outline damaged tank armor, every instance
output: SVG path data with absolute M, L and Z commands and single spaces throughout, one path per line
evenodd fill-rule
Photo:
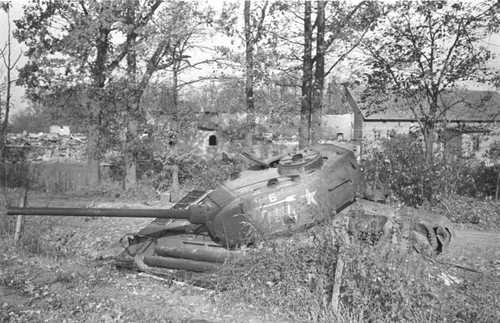
M 259 240 L 282 236 L 304 230 L 330 218 L 343 210 L 357 200 L 361 208 L 353 214 L 351 205 L 348 216 L 350 220 L 349 229 L 352 234 L 380 238 L 388 235 L 389 226 L 398 217 L 390 217 L 391 208 L 364 200 L 364 186 L 362 174 L 352 151 L 333 145 L 316 145 L 308 149 L 263 161 L 248 154 L 243 154 L 256 165 L 252 168 L 241 172 L 237 178 L 227 181 L 210 191 L 193 190 L 170 209 L 94 209 L 60 208 L 9 208 L 7 215 L 35 215 L 157 218 L 137 233 L 125 236 L 121 240 L 124 250 L 117 258 L 118 264 L 154 273 L 166 269 L 179 269 L 198 272 L 214 270 L 229 257 L 245 257 L 239 246 L 250 246 Z M 433 254 L 442 251 L 450 242 L 451 232 L 448 227 L 420 223 L 410 230 L 426 241 Z

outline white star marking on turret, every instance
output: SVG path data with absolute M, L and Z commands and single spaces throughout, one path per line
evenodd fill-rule
M 318 205 L 317 202 L 314 197 L 316 193 L 316 191 L 313 191 L 311 192 L 307 189 L 306 188 L 304 197 L 306 198 L 307 205 L 314 204 L 314 205 Z

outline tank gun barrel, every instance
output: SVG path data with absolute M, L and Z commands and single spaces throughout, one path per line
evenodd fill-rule
M 86 217 L 110 217 L 133 218 L 158 218 L 181 219 L 185 219 L 195 224 L 201 224 L 207 222 L 207 217 L 215 211 L 205 207 L 194 206 L 187 209 L 130 209 L 108 208 L 68 208 L 46 207 L 12 207 L 8 208 L 6 214 L 12 216 L 18 215 L 33 216 L 66 216 L 77 217 L 81 216 Z

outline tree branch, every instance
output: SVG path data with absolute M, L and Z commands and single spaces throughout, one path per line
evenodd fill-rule
M 122 50 L 117 56 L 108 66 L 109 70 L 113 70 L 117 67 L 127 54 L 129 50 L 129 43 L 131 35 L 135 33 L 139 28 L 144 26 L 152 17 L 156 11 L 163 0 L 156 0 L 151 7 L 147 14 L 140 19 L 139 21 L 134 24 L 132 30 L 127 34 L 127 38 L 124 44 L 122 44 Z
M 367 27 L 361 36 L 355 44 L 347 51 L 340 56 L 332 65 L 325 74 L 325 77 L 342 61 L 356 48 L 358 47 L 361 42 L 364 38 L 369 29 Z
M 331 46 L 333 42 L 338 36 L 340 32 L 344 27 L 346 23 L 350 21 L 354 15 L 362 6 L 366 5 L 370 1 L 361 1 L 361 2 L 357 4 L 345 18 L 342 24 L 338 26 L 337 30 L 338 31 L 331 36 L 330 36 L 328 40 L 326 40 L 324 45 L 325 51 Z
M 261 9 L 261 13 L 259 21 L 256 27 L 256 33 L 254 39 L 254 44 L 259 41 L 262 35 L 263 28 L 263 24 L 266 14 L 266 12 L 269 1 L 265 1 L 265 2 L 262 8 Z
M 224 60 L 221 59 L 216 58 L 212 59 L 208 59 L 197 62 L 192 64 L 187 61 L 187 65 L 184 66 L 179 68 L 179 72 L 180 72 L 189 68 L 195 68 L 200 65 L 219 62 Z
M 442 69 L 438 78 L 437 85 L 439 86 L 444 76 L 447 71 L 450 58 L 452 54 L 459 42 L 461 36 L 463 35 L 461 33 L 462 19 L 459 24 L 459 25 L 455 39 L 451 46 L 449 47 L 448 52 L 444 61 L 444 64 Z M 465 28 L 464 31 L 465 33 Z
M 185 86 L 200 82 L 208 80 L 236 80 L 240 79 L 239 77 L 231 76 L 211 76 L 207 77 L 201 77 L 197 79 L 180 83 L 178 84 L 177 88 L 179 89 Z

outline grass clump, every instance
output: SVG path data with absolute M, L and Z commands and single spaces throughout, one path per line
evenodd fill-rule
M 228 264 L 222 269 L 217 289 L 226 297 L 229 302 L 235 299 L 261 308 L 266 311 L 278 312 L 290 318 L 303 321 L 318 321 L 327 314 L 328 306 L 328 297 L 333 285 L 333 280 L 337 255 L 339 248 L 334 231 L 326 225 L 322 225 L 303 235 L 303 234 L 286 239 L 273 240 L 265 242 L 257 248 L 250 251 L 248 257 L 244 260 Z
M 464 276 L 409 250 L 388 242 L 380 242 L 373 246 L 366 243 L 354 243 L 343 245 L 335 231 L 327 225 L 322 225 L 302 235 L 284 240 L 269 241 L 250 253 L 248 259 L 227 265 L 222 271 L 218 289 L 222 299 L 231 302 L 238 300 L 259 308 L 264 312 L 273 312 L 293 320 L 312 322 L 413 322 L 432 321 L 473 322 L 493 322 L 499 319 L 500 286 L 494 283 L 495 278 L 482 275 Z M 345 265 L 341 279 L 339 312 L 334 312 L 331 302 L 339 251 Z M 451 284 L 445 280 L 447 276 L 455 279 Z
M 453 222 L 463 224 L 473 224 L 475 229 L 500 230 L 500 201 L 488 200 L 481 200 L 465 196 L 449 195 L 440 199 L 439 203 L 430 207 L 433 212 L 444 214 Z

